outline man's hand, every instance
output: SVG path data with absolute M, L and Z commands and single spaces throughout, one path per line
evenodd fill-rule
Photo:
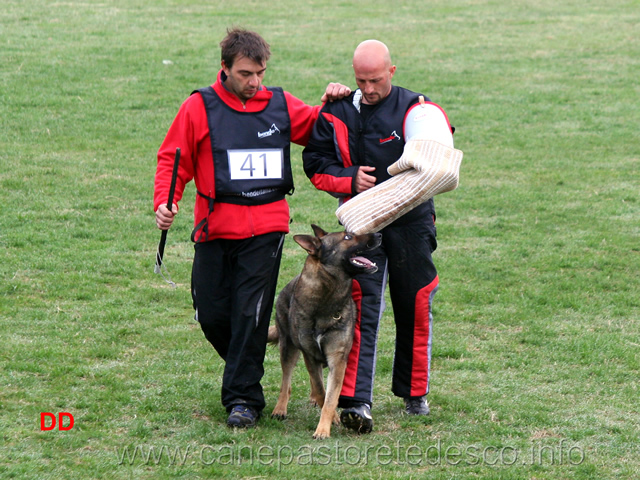
M 166 205 L 160 205 L 156 212 L 156 223 L 158 228 L 162 230 L 168 230 L 171 226 L 175 216 L 178 212 L 178 207 L 174 204 L 172 204 L 172 209 L 170 212 Z
M 357 173 L 355 180 L 355 187 L 356 193 L 360 193 L 374 186 L 376 181 L 376 177 L 368 174 L 367 172 L 371 172 L 375 171 L 375 167 L 367 166 L 360 166 Z
M 336 100 L 339 100 L 347 96 L 351 93 L 351 89 L 344 85 L 337 83 L 329 83 L 324 94 L 321 99 L 321 102 L 324 103 L 328 101 L 332 102 Z

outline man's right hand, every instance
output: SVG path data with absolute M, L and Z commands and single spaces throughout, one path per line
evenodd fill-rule
M 167 230 L 171 227 L 174 217 L 178 212 L 178 208 L 176 204 L 172 204 L 172 209 L 170 212 L 166 205 L 164 204 L 159 206 L 156 212 L 156 223 L 158 228 L 162 230 Z
M 360 193 L 374 186 L 376 181 L 376 177 L 368 174 L 367 172 L 371 172 L 375 171 L 375 167 L 367 166 L 360 166 L 357 174 L 355 180 L 355 187 L 356 193 Z

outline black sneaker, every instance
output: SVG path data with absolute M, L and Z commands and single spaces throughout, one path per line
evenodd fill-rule
M 243 428 L 248 428 L 255 427 L 256 424 L 260 415 L 256 409 L 246 405 L 236 405 L 232 407 L 229 417 L 228 416 L 227 423 L 228 427 Z
M 371 432 L 374 424 L 369 405 L 363 403 L 357 406 L 343 409 L 340 416 L 340 421 L 345 427 L 355 431 L 356 433 L 365 434 Z
M 412 415 L 422 415 L 424 416 L 429 415 L 430 411 L 426 398 L 426 396 L 422 396 L 418 397 L 410 397 L 404 398 L 405 406 L 405 413 Z

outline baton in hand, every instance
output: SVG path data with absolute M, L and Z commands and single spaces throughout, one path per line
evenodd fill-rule
M 177 179 L 178 169 L 181 150 L 180 148 L 176 148 L 175 158 L 173 168 L 172 176 L 167 204 L 167 208 L 172 211 L 173 200 Z M 155 263 L 154 273 L 161 273 L 161 269 L 163 264 L 163 258 L 168 230 L 162 230 L 161 237 L 158 247 L 156 258 L 156 265 Z

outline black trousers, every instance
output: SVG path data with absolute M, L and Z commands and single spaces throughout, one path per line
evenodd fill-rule
M 260 411 L 266 406 L 261 383 L 264 372 L 264 361 L 268 331 L 275 295 L 285 233 L 276 232 L 241 240 L 220 239 L 196 244 L 192 273 L 192 295 L 196 319 L 200 324 L 206 338 L 225 361 L 225 367 L 222 381 L 221 400 L 228 412 L 235 404 L 246 404 Z
M 388 280 L 396 330 L 396 341 L 393 367 L 392 392 L 399 397 L 421 396 L 428 393 L 431 361 L 432 325 L 432 301 L 438 287 L 438 274 L 432 259 L 432 252 L 437 248 L 436 231 L 432 218 L 428 217 L 403 225 L 392 224 L 381 231 L 383 238 L 382 245 L 375 250 L 361 254 L 377 263 L 379 270 L 374 274 L 362 274 L 355 277 L 353 295 L 358 311 L 354 340 L 338 405 L 343 408 L 350 407 L 363 402 L 372 405 L 379 323 L 385 309 L 385 288 Z

